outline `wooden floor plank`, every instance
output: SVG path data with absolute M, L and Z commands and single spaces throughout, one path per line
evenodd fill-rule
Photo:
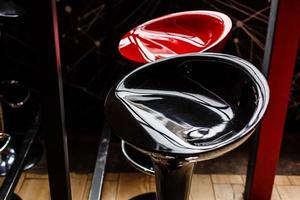
M 150 178 L 150 187 L 149 191 L 152 192 L 156 192 L 156 186 L 155 179 L 153 182 Z
M 282 200 L 299 200 L 300 198 L 300 186 L 277 186 L 278 192 Z
M 92 180 L 93 176 L 92 172 L 91 174 L 90 172 L 88 175 L 88 180 Z
M 272 193 L 271 200 L 281 200 L 281 198 L 280 197 L 276 186 L 274 186 L 273 189 Z
M 0 184 L 1 186 L 3 182 L 5 178 L 6 177 L 0 177 Z
M 213 184 L 215 195 L 216 200 L 234 200 L 233 195 L 233 188 L 231 184 L 221 184 L 215 183 L 217 184 Z
M 190 200 L 242 200 L 244 188 L 245 176 L 241 175 L 200 175 L 196 174 L 193 176 Z M 107 173 L 104 180 L 102 200 L 126 200 L 137 195 L 155 190 L 155 181 L 154 177 L 148 176 L 141 173 Z M 24 173 L 21 177 L 15 190 L 24 200 L 49 200 L 50 196 L 48 183 L 47 174 Z M 277 183 L 274 187 L 271 200 L 300 200 L 300 176 L 277 176 L 275 182 Z M 92 174 L 77 174 L 71 173 L 72 196 L 74 200 L 88 200 L 92 178 Z M 4 178 L 0 178 L 1 181 Z
M 150 182 L 150 192 L 156 192 L 156 187 L 155 176 L 149 176 Z
M 288 176 L 288 177 L 290 181 L 291 185 L 299 185 L 300 187 L 300 176 Z
M 208 175 L 194 175 L 192 181 L 191 191 L 190 195 L 192 200 L 213 200 L 215 199 L 214 194 L 212 181 L 210 176 Z
M 117 196 L 117 200 L 127 200 L 137 195 L 151 191 L 150 190 L 150 177 L 141 173 L 121 173 L 119 178 Z
M 118 181 L 119 179 L 120 174 L 118 173 L 105 173 L 105 175 L 104 180 L 107 181 Z
M 85 189 L 87 185 L 88 179 L 88 175 L 86 174 L 79 174 L 71 173 L 71 185 L 72 199 L 75 200 L 82 200 L 84 196 L 85 192 Z
M 291 185 L 291 183 L 288 177 L 286 176 L 278 175 L 276 176 L 275 177 L 275 182 L 274 180 L 275 185 Z
M 102 197 L 101 195 L 101 200 L 116 200 L 117 196 L 118 182 L 119 181 L 104 181 L 103 190 Z
M 25 178 L 25 174 L 23 173 L 22 173 L 17 184 L 17 185 L 15 189 L 15 193 L 18 193 L 20 190 L 24 182 Z
M 44 173 L 32 173 L 29 172 L 25 173 L 25 178 L 28 179 L 48 179 L 48 174 Z
M 233 199 L 236 200 L 243 200 L 243 195 L 245 186 L 241 184 L 234 184 L 232 185 L 233 191 Z
M 50 200 L 50 196 L 48 180 L 46 179 L 25 179 L 25 180 L 22 185 L 19 192 L 18 193 L 21 197 L 24 200 Z
M 33 174 L 29 173 L 24 176 L 25 178 L 22 185 L 18 188 L 20 189 L 16 188 L 16 192 L 24 199 L 22 200 L 45 200 L 50 199 L 50 195 L 48 182 L 47 175 L 43 174 Z M 87 197 L 85 197 L 85 193 L 88 180 L 88 175 L 86 174 L 77 174 L 71 173 L 71 186 L 72 196 L 73 200 L 80 200 L 87 199 Z
M 215 174 L 211 175 L 212 178 L 212 182 L 215 183 L 222 184 L 222 183 L 239 184 L 243 184 L 243 180 L 241 175 L 218 175 L 220 174 L 216 175 Z
M 88 178 L 87 183 L 84 190 L 84 194 L 82 200 L 88 200 L 89 198 L 90 191 L 92 182 L 92 178 L 91 180 L 89 175 Z
M 241 175 L 243 182 L 243 184 L 246 184 L 246 179 L 247 179 L 246 175 Z

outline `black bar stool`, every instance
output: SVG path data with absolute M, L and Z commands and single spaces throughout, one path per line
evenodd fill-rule
M 203 10 L 197 10 L 195 11 L 189 11 L 174 13 L 153 19 L 142 24 L 134 28 L 124 35 L 120 41 L 119 46 L 119 52 L 124 58 L 133 62 L 135 67 L 139 66 L 143 63 L 151 62 L 163 58 L 186 53 L 199 53 L 207 51 L 214 52 L 221 52 L 227 40 L 227 39 L 232 26 L 232 22 L 228 16 L 220 12 Z M 154 175 L 154 169 L 150 157 L 137 151 L 123 141 L 121 141 L 121 148 L 124 155 L 129 162 L 134 167 L 140 171 L 147 174 Z
M 0 135 L 1 150 L 0 151 L 1 157 L 0 164 L 0 174 L 1 176 L 5 175 L 12 165 L 15 159 L 16 154 L 14 148 L 8 145 L 11 137 L 8 134 L 2 133 Z M 18 17 L 24 14 L 24 9 L 13 2 L 14 1 L 8 0 L 2 0 L 0 3 L 0 17 L 7 18 L 13 18 Z M 21 200 L 21 199 L 18 195 L 14 194 L 13 195 L 12 199 L 15 200 Z M 3 128 L 4 124 L 5 123 L 1 122 L 2 124 L 1 128 Z M 0 35 L 1 37 L 1 33 L 0 31 Z
M 0 133 L 0 152 L 1 156 L 0 161 L 0 176 L 5 176 L 12 165 L 15 159 L 16 153 L 14 148 L 10 145 L 9 144 L 11 140 L 11 136 L 10 135 L 6 133 Z M 9 95 L 4 94 L 8 90 L 13 90 L 19 86 L 17 81 L 11 80 L 13 81 L 2 81 L 0 84 L 0 104 L 3 102 L 9 105 L 10 107 L 17 108 L 21 106 L 27 101 L 26 97 L 21 101 L 15 101 L 14 97 L 12 97 L 12 99 L 6 97 Z M 0 2 L 0 19 L 6 20 L 10 18 L 16 18 L 24 14 L 24 9 L 19 6 L 12 1 L 10 0 L 4 0 Z M 4 125 L 2 105 L 0 105 L 0 126 L 1 132 L 5 131 L 4 130 Z M 1 36 L 1 29 L 0 31 L 0 38 Z
M 254 131 L 266 110 L 269 98 L 269 92 L 268 85 L 263 75 L 250 63 L 237 57 L 223 54 L 205 53 L 201 54 L 186 54 L 153 62 L 135 70 L 124 78 L 109 92 L 105 104 L 105 111 L 107 119 L 114 132 L 123 140 L 133 148 L 142 153 L 151 157 L 155 172 L 157 195 L 158 200 L 187 200 L 189 196 L 190 186 L 195 162 L 216 158 L 237 147 L 249 138 Z M 154 194 L 142 195 L 143 199 L 155 198 Z
M 6 104 L 10 108 L 16 110 L 23 107 L 30 98 L 30 90 L 25 86 L 21 84 L 16 80 L 5 80 L 0 83 L 0 104 L 2 103 Z M 9 143 L 17 136 L 12 136 L 6 133 L 3 133 L 4 129 L 4 123 L 2 109 L 2 105 L 0 105 L 0 127 L 1 131 L 0 136 L 0 176 L 6 176 L 9 171 L 14 163 L 16 158 L 16 152 L 14 144 Z M 15 19 L 25 14 L 25 10 L 20 6 L 11 0 L 2 0 L 0 3 L 0 21 L 1 26 L 5 26 L 6 22 L 8 24 L 13 23 L 14 19 Z M 42 145 L 38 141 L 37 144 L 30 151 L 23 169 L 25 170 L 29 169 L 35 165 L 40 159 L 42 157 L 43 151 Z M 16 200 L 22 200 L 17 194 L 13 194 L 11 199 Z M 0 37 L 2 36 L 1 29 L 0 31 Z
M 0 83 L 0 103 L 2 103 L 5 111 L 4 116 L 6 123 L 2 122 L 2 132 L 6 126 L 9 133 L 10 131 L 13 142 L 7 146 L 7 153 L 9 152 L 14 156 L 9 156 L 10 160 L 10 165 L 12 165 L 15 157 L 16 152 L 15 151 L 20 145 L 27 131 L 29 124 L 33 123 L 32 121 L 38 112 L 38 108 L 36 100 L 38 95 L 37 93 L 32 91 L 28 87 L 16 80 L 5 80 Z M 24 170 L 28 170 L 37 164 L 40 160 L 43 154 L 43 147 L 38 136 L 32 146 L 30 150 L 24 165 Z M 5 176 L 8 172 L 10 168 L 7 164 L 3 170 L 1 167 L 3 165 L 0 165 L 1 176 Z M 15 125 L 18 124 L 18 126 Z

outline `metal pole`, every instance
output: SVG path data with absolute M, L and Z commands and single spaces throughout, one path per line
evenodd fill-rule
M 100 200 L 103 187 L 103 182 L 105 173 L 105 169 L 107 160 L 110 137 L 111 131 L 106 122 L 104 124 L 103 130 L 101 134 L 100 142 L 94 171 L 93 176 L 92 183 L 89 196 L 89 200 Z

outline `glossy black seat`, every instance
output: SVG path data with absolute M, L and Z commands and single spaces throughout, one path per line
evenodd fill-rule
M 188 199 L 189 189 L 194 162 L 215 158 L 235 148 L 246 140 L 254 130 L 266 109 L 269 96 L 268 85 L 262 74 L 251 64 L 239 58 L 223 54 L 203 53 L 205 54 L 196 54 L 182 55 L 148 64 L 134 71 L 121 80 L 117 86 L 110 91 L 106 101 L 105 108 L 108 121 L 116 134 L 128 144 L 139 151 L 150 156 L 153 161 L 156 179 L 158 199 Z

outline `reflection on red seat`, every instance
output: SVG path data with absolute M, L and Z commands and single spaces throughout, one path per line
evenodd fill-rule
M 213 11 L 187 11 L 167 15 L 151 20 L 136 27 L 123 36 L 119 44 L 119 51 L 124 57 L 130 60 L 141 63 L 151 62 L 159 59 L 169 57 L 173 55 L 196 52 L 211 51 L 220 51 L 223 47 L 225 39 L 229 32 L 232 26 L 231 21 L 229 17 L 221 13 Z

